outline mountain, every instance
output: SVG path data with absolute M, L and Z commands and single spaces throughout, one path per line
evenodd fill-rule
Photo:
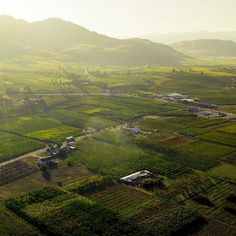
M 167 44 L 171 44 L 176 43 L 182 41 L 186 41 L 202 39 L 212 39 L 227 40 L 231 40 L 235 42 L 236 42 L 236 31 L 231 31 L 233 32 L 228 31 L 224 32 L 214 32 L 202 31 L 196 31 L 198 32 L 193 32 L 173 33 L 157 33 L 140 36 L 140 38 L 144 39 L 148 39 L 154 42 L 157 42 Z
M 78 25 L 59 19 L 50 19 L 39 22 L 29 23 L 22 20 L 17 20 L 11 17 L 5 16 L 0 16 L 0 59 L 15 57 L 21 55 L 42 55 L 42 52 L 48 51 L 48 55 L 52 52 L 56 52 L 61 53 L 64 57 L 64 59 L 86 64 L 117 65 L 143 65 L 147 64 L 158 65 L 179 65 L 186 56 L 178 52 L 169 46 L 152 42 L 148 40 L 136 39 L 129 39 L 123 40 L 113 38 L 90 31 Z
M 200 40 L 189 41 L 185 41 L 173 44 L 172 46 L 177 50 L 187 55 L 194 56 L 216 56 L 231 57 L 235 57 L 236 55 L 236 43 L 232 41 L 228 40 L 205 39 L 204 39 L 200 39 Z

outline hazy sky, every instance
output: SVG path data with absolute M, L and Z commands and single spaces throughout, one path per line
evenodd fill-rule
M 158 32 L 182 32 L 203 30 L 216 31 L 236 30 L 236 0 L 0 0 L 0 14 L 9 15 L 31 21 L 40 20 L 52 17 L 59 17 L 79 24 L 92 30 L 112 36 L 132 36 Z

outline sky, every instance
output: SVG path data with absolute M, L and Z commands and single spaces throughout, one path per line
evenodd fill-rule
M 94 31 L 104 34 L 116 37 L 137 36 L 153 33 L 184 32 L 201 31 L 201 30 L 210 31 L 236 31 L 236 16 L 235 12 L 236 6 L 236 0 L 0 0 L 0 15 L 8 15 L 29 21 L 37 21 L 49 18 L 56 17 L 73 22 Z

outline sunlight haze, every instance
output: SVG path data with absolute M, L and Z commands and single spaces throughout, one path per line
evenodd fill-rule
M 0 0 L 0 15 L 10 15 L 16 18 L 20 18 L 29 21 L 36 21 L 56 17 L 76 23 L 87 28 L 107 35 L 119 37 L 132 36 L 137 36 L 145 34 L 163 32 L 185 32 L 205 30 L 210 31 L 231 31 L 235 30 L 236 17 L 235 12 L 236 4 L 235 0 L 154 0 L 63 0 L 6 0 Z

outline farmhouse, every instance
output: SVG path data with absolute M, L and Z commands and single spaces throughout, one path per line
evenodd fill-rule
M 96 130 L 94 128 L 88 127 L 84 129 L 83 128 L 83 133 L 86 134 L 92 134 L 96 132 Z
M 58 149 L 57 145 L 52 145 L 54 146 L 46 149 L 48 150 L 46 150 L 49 155 L 53 157 L 57 156 L 59 153 L 59 147 Z
M 227 117 L 227 114 L 226 114 L 222 112 L 218 112 L 210 110 L 202 110 L 197 113 L 197 114 L 199 118 L 222 118 Z
M 147 170 L 143 170 L 143 171 L 136 172 L 127 176 L 121 178 L 120 181 L 127 184 L 131 184 L 135 182 L 136 180 L 152 177 L 154 176 L 154 174 Z
M 57 161 L 50 156 L 48 157 L 43 157 L 38 159 L 37 162 L 38 166 L 41 166 L 45 164 L 50 164 L 48 165 L 52 164 L 56 164 L 59 162 Z
M 171 94 L 167 94 L 166 96 L 171 98 L 178 99 L 183 99 L 187 98 L 187 95 L 183 95 L 179 93 L 169 93 Z
M 140 128 L 136 126 L 137 127 L 130 128 L 130 132 L 133 134 L 137 134 L 141 132 L 141 129 Z
M 75 142 L 75 137 L 73 136 L 69 136 L 71 137 L 68 137 L 64 140 L 68 143 Z
M 205 108 L 210 109 L 216 109 L 219 107 L 217 105 L 211 104 L 205 101 L 200 101 L 202 102 L 198 102 L 198 105 Z
M 186 110 L 186 111 L 194 113 L 196 113 L 200 111 L 200 108 L 196 107 L 188 107 Z

